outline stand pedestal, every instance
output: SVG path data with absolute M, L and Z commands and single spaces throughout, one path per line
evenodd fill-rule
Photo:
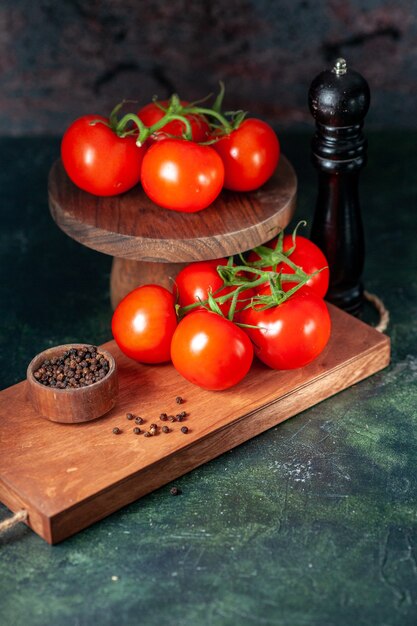
M 211 206 L 197 213 L 183 213 L 167 210 L 157 206 L 150 200 L 139 186 L 120 196 L 100 198 L 78 189 L 67 176 L 60 160 L 53 165 L 49 177 L 49 204 L 52 217 L 60 228 L 71 237 L 84 245 L 114 257 L 111 278 L 111 297 L 113 308 L 130 291 L 140 284 L 158 283 L 169 287 L 179 270 L 187 263 L 224 257 L 246 251 L 271 239 L 290 222 L 295 209 L 297 186 L 297 178 L 289 161 L 282 156 L 275 175 L 261 188 L 251 193 L 240 193 L 223 191 Z

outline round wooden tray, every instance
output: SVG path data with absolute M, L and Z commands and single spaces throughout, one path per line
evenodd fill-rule
M 280 162 L 274 175 L 264 186 L 254 192 L 242 193 L 223 191 L 213 204 L 202 211 L 190 214 L 167 210 L 157 206 L 150 200 L 139 186 L 120 196 L 108 197 L 97 197 L 81 190 L 72 183 L 66 174 L 60 160 L 55 161 L 49 175 L 49 206 L 53 219 L 66 234 L 84 245 L 114 257 L 111 276 L 111 297 L 113 307 L 131 290 L 140 284 L 155 282 L 170 287 L 170 281 L 186 263 L 223 257 L 246 251 L 271 239 L 291 220 L 295 209 L 297 185 L 297 179 L 293 168 L 285 156 L 281 156 Z

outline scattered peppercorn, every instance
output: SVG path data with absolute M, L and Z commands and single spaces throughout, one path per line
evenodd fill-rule
M 114 427 L 116 428 L 113 428 L 113 434 L 117 434 L 116 435 L 121 433 L 122 432 L 118 427 Z
M 183 417 L 181 412 L 180 414 L 178 414 L 175 416 L 177 421 L 180 422 L 183 420 Z
M 181 396 L 177 396 L 175 400 L 177 404 L 182 404 L 184 401 L 182 397 Z
M 161 413 L 160 416 L 160 420 L 162 421 L 166 421 L 167 419 L 167 414 L 165 413 Z
M 185 434 L 189 433 L 188 432 L 188 428 L 187 426 L 183 426 L 182 428 L 181 426 L 181 432 Z
M 137 435 L 141 433 L 141 429 L 137 427 L 136 427 L 134 428 L 133 429 L 133 433 Z
M 84 346 L 80 348 L 72 348 L 66 351 L 60 356 L 54 357 L 50 359 L 45 359 L 34 373 L 33 376 L 41 384 L 59 389 L 74 388 L 89 386 L 101 380 L 108 374 L 110 367 L 108 360 L 101 354 L 97 351 L 97 347 L 93 346 Z
M 134 419 L 134 415 L 131 413 L 127 413 L 126 416 L 127 420 L 132 420 Z
M 176 420 L 175 416 L 171 415 L 169 416 L 168 417 L 168 421 L 172 422 L 176 421 Z
M 180 495 L 183 492 L 177 487 L 172 487 L 170 490 L 170 494 L 174 496 Z
M 145 433 L 144 431 L 144 436 L 146 437 L 150 437 L 151 435 L 151 433 L 147 431 Z
M 179 415 L 183 418 L 185 418 L 187 415 L 186 411 L 182 411 Z
M 136 417 L 135 419 L 135 423 L 139 425 L 142 425 L 144 423 L 144 419 L 141 417 Z
M 157 431 L 157 426 L 154 424 L 152 424 L 149 431 L 151 435 L 155 435 Z
M 170 431 L 170 428 L 168 426 L 164 425 L 162 428 L 162 432 L 167 433 L 171 432 Z

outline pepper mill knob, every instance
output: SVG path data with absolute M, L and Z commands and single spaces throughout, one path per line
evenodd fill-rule
M 319 172 L 318 194 L 310 238 L 322 249 L 328 260 L 330 269 L 330 283 L 327 299 L 341 308 L 356 315 L 360 314 L 363 302 L 363 289 L 361 278 L 364 262 L 364 239 L 358 193 L 358 174 L 366 162 L 367 142 L 362 132 L 363 124 L 370 102 L 370 93 L 368 84 L 362 75 L 348 68 L 345 60 L 340 58 L 335 61 L 333 69 L 324 71 L 313 80 L 309 92 L 309 108 L 316 122 L 316 132 L 312 141 L 312 161 Z

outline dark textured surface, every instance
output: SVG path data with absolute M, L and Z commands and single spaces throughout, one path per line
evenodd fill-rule
M 411 626 L 417 622 L 416 408 L 417 404 L 417 373 L 416 190 L 416 134 L 369 133 L 370 161 L 361 178 L 361 196 L 368 249 L 365 278 L 366 288 L 382 297 L 391 312 L 392 364 L 388 369 L 284 423 L 176 481 L 183 495 L 171 497 L 170 484 L 52 549 L 22 524 L 0 538 L 0 616 L 6 626 L 82 626 L 99 625 L 194 626 L 320 626 L 349 625 Z M 108 338 L 111 314 L 108 298 L 110 258 L 82 247 L 60 232 L 49 217 L 46 192 L 47 172 L 58 151 L 58 140 L 4 140 L 0 144 L 1 153 L 7 157 L 0 173 L 0 206 L 2 221 L 0 245 L 0 371 L 2 388 L 23 378 L 29 358 L 48 345 L 78 340 L 98 343 Z M 300 192 L 297 218 L 310 217 L 316 194 L 315 173 L 309 163 L 309 135 L 283 135 L 283 149 L 299 172 Z M 0 507 L 1 519 L 10 515 L 5 507 Z
M 63 0 L 59 1 L 3 0 L 0 9 L 0 134 L 15 135 L 30 133 L 60 133 L 75 118 L 84 113 L 108 113 L 115 104 L 125 98 L 135 99 L 144 104 L 155 94 L 164 98 L 176 90 L 185 98 L 199 98 L 215 90 L 221 78 L 227 83 L 227 107 L 244 109 L 282 126 L 301 126 L 310 121 L 305 102 L 308 86 L 315 75 L 331 66 L 337 57 L 345 56 L 350 66 L 363 73 L 370 83 L 373 100 L 368 125 L 416 126 L 415 110 L 417 59 L 415 44 L 417 33 L 416 0 L 406 0 L 396 3 L 385 0 L 299 0 L 200 0 L 123 0 Z

